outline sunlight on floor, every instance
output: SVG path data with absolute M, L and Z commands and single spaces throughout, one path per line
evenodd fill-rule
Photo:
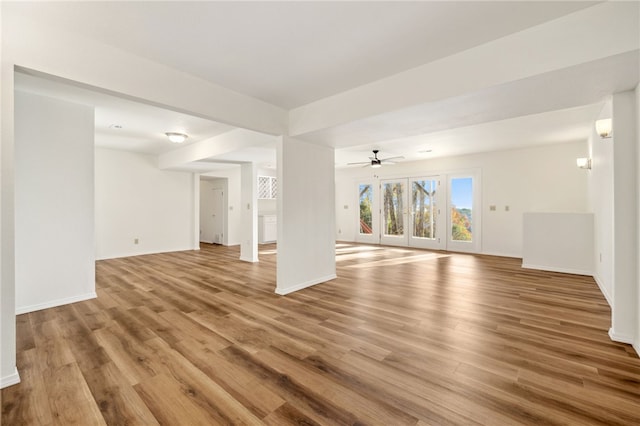
M 438 258 L 449 257 L 449 255 L 436 253 L 426 253 L 428 254 L 423 254 L 395 259 L 386 259 L 375 261 L 346 266 L 349 268 L 365 268 L 396 265 L 419 262 L 438 259 Z

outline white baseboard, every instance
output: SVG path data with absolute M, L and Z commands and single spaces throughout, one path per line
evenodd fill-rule
M 616 333 L 613 329 L 614 328 L 610 328 L 608 333 L 611 339 L 612 340 L 617 342 L 629 344 L 633 345 L 633 337 L 629 335 Z
M 277 287 L 275 291 L 276 294 L 283 295 L 289 294 L 303 289 L 309 287 L 335 279 L 338 276 L 335 274 L 331 274 L 331 275 L 301 283 L 297 285 L 291 287 L 285 288 L 281 288 Z
M 252 263 L 256 263 L 260 261 L 257 258 L 255 259 L 243 257 L 240 257 L 239 260 L 246 262 Z
M 7 376 L 3 377 L 0 378 L 0 389 L 20 383 L 20 377 L 18 371 L 16 367 L 14 367 L 14 372 L 11 374 Z
M 540 270 L 554 272 L 565 273 L 579 275 L 593 276 L 593 272 L 588 270 L 583 270 L 568 268 L 555 267 L 551 266 L 541 265 L 527 264 L 523 262 L 522 268 Z
M 480 254 L 484 255 L 500 257 L 514 258 L 518 259 L 522 259 L 522 255 L 519 255 L 511 253 L 496 252 L 488 251 L 482 251 Z
M 50 308 L 64 305 L 87 300 L 97 298 L 97 295 L 95 291 L 88 293 L 84 294 L 61 299 L 58 299 L 37 304 L 28 306 L 16 307 L 16 315 L 18 315 L 36 311 Z

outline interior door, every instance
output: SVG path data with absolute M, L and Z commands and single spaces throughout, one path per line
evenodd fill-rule
M 439 175 L 428 177 L 412 178 L 409 180 L 410 196 L 410 213 L 409 246 L 430 249 L 446 249 L 446 216 L 442 214 L 444 204 L 444 186 Z
M 211 215 L 212 235 L 212 239 L 213 243 L 218 244 L 223 244 L 223 189 L 213 189 L 213 194 L 211 206 Z
M 382 180 L 380 188 L 381 195 L 380 240 L 381 244 L 391 245 L 408 246 L 408 214 L 407 179 L 396 179 L 394 180 Z

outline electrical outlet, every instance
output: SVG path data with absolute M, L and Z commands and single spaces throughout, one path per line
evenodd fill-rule
M 134 244 L 137 244 L 135 245 L 139 244 L 139 239 L 137 238 L 134 239 Z
M 494 205 L 490 205 L 489 207 L 490 211 L 496 211 L 496 206 Z
M 507 212 L 510 211 L 510 208 L 507 204 L 505 207 L 505 211 Z

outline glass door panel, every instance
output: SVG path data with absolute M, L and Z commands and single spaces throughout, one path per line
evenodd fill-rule
M 381 181 L 381 199 L 382 205 L 381 210 L 382 214 L 381 219 L 381 243 L 393 245 L 408 245 L 407 218 L 407 193 L 406 188 L 407 182 L 406 178 L 401 180 L 387 181 Z
M 359 184 L 359 234 L 370 235 L 373 233 L 372 213 L 373 207 L 373 186 L 370 184 Z
M 356 236 L 356 241 L 367 243 L 379 243 L 378 210 L 376 202 L 377 202 L 376 185 L 371 182 L 357 184 L 359 209 Z
M 441 196 L 439 187 L 440 179 L 437 177 L 419 178 L 410 180 L 411 195 L 411 234 L 409 238 L 411 246 L 426 248 L 439 249 L 444 248 L 445 242 L 440 236 L 442 225 L 440 215 L 440 203 L 438 200 Z

